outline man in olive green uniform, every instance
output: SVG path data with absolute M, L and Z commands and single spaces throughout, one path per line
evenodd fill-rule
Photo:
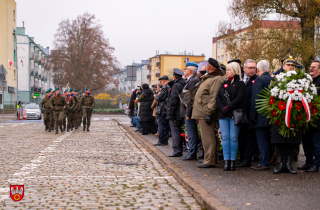
M 55 123 L 53 114 L 51 111 L 52 114 L 50 116 L 50 120 L 51 130 L 54 130 L 54 125 Z M 52 88 L 49 88 L 48 92 L 49 90 L 51 94 L 50 95 L 50 99 L 54 94 L 54 90 L 53 92 Z M 50 105 L 50 102 L 49 103 Z
M 69 106 L 68 106 L 66 98 L 60 94 L 60 92 L 59 88 L 56 88 L 55 90 L 55 94 L 51 97 L 50 102 L 51 109 L 53 113 L 55 121 L 55 126 L 56 134 L 58 134 L 58 127 L 60 127 L 61 132 L 63 132 L 62 127 L 62 122 L 64 113 L 63 112 L 63 107 L 66 106 L 67 110 Z
M 78 119 L 78 127 L 80 127 L 82 122 L 83 112 L 83 110 L 81 104 L 82 95 L 79 93 L 78 94 L 79 101 L 78 108 L 79 106 L 79 110 L 78 114 L 79 112 Z
M 53 115 L 51 111 L 50 100 L 50 99 L 52 95 L 50 90 L 46 91 L 46 95 L 42 100 L 40 104 L 40 107 L 43 114 L 45 129 L 45 131 L 51 132 L 52 124 L 51 120 L 52 116 Z
M 87 131 L 89 131 L 90 123 L 93 109 L 95 104 L 94 97 L 90 95 L 90 89 L 88 86 L 86 89 L 86 92 L 84 96 L 82 96 L 80 104 L 81 104 L 81 108 L 83 109 L 83 130 L 84 132 L 87 125 Z
M 68 133 L 72 126 L 72 113 L 75 106 L 76 108 L 76 104 L 74 98 L 71 96 L 70 91 L 71 93 L 71 88 L 69 93 L 68 89 L 65 93 L 65 96 L 67 100 L 68 108 L 69 106 L 68 110 L 65 106 L 64 110 L 65 118 L 67 117 L 68 118 L 67 131 Z M 64 122 L 65 123 L 66 123 L 65 119 Z M 64 127 L 66 127 L 65 125 L 64 123 Z
M 75 129 L 79 128 L 77 127 L 78 121 L 77 121 L 79 113 L 78 110 L 79 112 L 79 99 L 77 95 L 77 90 L 74 90 L 70 89 L 71 95 L 73 98 L 75 102 L 75 105 L 72 111 L 71 118 L 71 129 L 72 131 L 75 126 Z

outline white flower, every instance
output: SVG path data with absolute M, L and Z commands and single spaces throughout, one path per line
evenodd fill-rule
M 298 95 L 297 97 L 296 95 L 294 98 L 295 101 L 298 101 L 299 99 Z
M 295 94 L 297 95 L 299 92 L 298 90 L 295 90 L 294 93 Z
M 282 87 L 282 83 L 278 83 L 279 88 L 281 85 Z
M 311 99 L 306 100 L 309 102 L 307 103 L 311 103 Z

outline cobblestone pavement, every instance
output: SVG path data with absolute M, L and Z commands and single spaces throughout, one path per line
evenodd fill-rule
M 144 148 L 113 121 L 99 121 L 93 122 L 89 132 L 84 132 L 80 129 L 75 131 L 56 135 L 53 132 L 49 133 L 44 131 L 44 126 L 37 123 L 8 123 L 0 125 L 0 209 L 113 209 L 189 209 L 196 210 L 201 208 L 194 198 L 158 163 L 156 159 L 151 156 L 148 151 Z M 25 184 L 25 194 L 23 200 L 14 203 L 9 196 L 9 184 Z

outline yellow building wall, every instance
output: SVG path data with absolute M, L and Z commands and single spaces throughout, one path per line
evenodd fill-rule
M 9 58 L 12 63 L 14 63 L 14 49 L 13 30 L 16 30 L 16 3 L 12 0 L 0 0 L 0 56 L 0 65 L 2 64 L 5 68 L 6 69 L 8 74 L 6 75 L 7 85 L 13 87 L 17 87 L 16 77 L 16 73 L 17 73 L 15 65 L 13 64 L 9 70 L 8 60 Z
M 173 79 L 173 69 L 176 68 L 180 68 L 181 70 L 181 62 L 183 62 L 183 61 L 182 57 L 172 56 L 165 56 L 161 59 L 163 59 L 163 67 L 161 65 L 161 68 L 163 68 L 163 72 L 161 70 L 161 76 L 166 75 L 170 78 L 168 79 L 171 80 Z

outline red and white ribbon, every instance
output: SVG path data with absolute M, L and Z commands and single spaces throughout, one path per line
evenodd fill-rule
M 287 127 L 291 129 L 290 126 L 290 122 L 291 110 L 293 105 L 292 96 L 291 94 L 296 90 L 302 94 L 302 90 L 304 89 L 300 88 L 287 88 L 287 93 L 289 93 L 289 95 L 288 100 L 286 105 L 285 122 Z M 309 122 L 311 118 L 310 110 L 309 106 L 307 102 L 307 99 L 302 95 L 302 99 L 301 101 L 306 112 L 307 116 L 307 122 Z

